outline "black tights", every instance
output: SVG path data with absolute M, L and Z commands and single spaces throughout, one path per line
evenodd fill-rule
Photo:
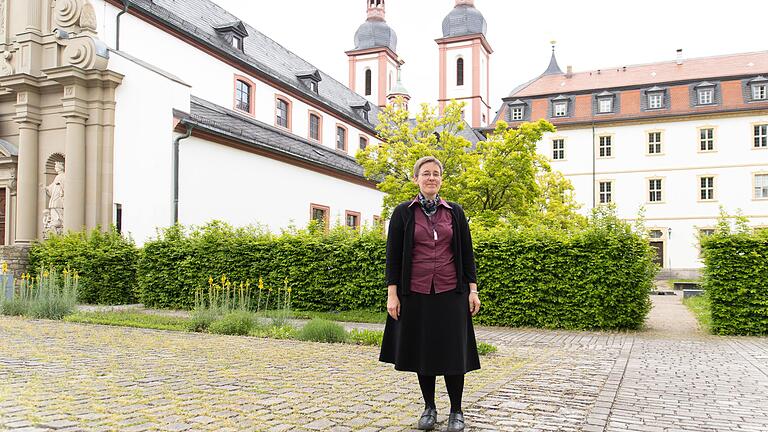
M 461 412 L 461 405 L 464 383 L 464 374 L 459 375 L 445 375 L 444 377 L 447 390 L 451 404 L 450 412 L 454 413 Z M 435 396 L 436 376 L 417 374 L 422 393 L 426 407 L 435 408 Z

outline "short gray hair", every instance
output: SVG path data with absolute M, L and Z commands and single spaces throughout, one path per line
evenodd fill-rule
M 437 158 L 433 156 L 426 156 L 417 160 L 414 166 L 414 178 L 418 177 L 418 172 L 423 165 L 427 163 L 434 163 L 438 165 L 442 175 L 443 170 L 443 166 L 441 162 Z

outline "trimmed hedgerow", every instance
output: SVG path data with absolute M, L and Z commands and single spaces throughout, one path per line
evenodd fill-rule
M 65 269 L 79 273 L 78 299 L 79 303 L 100 304 L 124 304 L 136 302 L 135 292 L 137 275 L 136 271 L 139 251 L 132 239 L 125 237 L 113 230 L 105 232 L 95 229 L 88 232 L 72 232 L 62 235 L 55 235 L 32 246 L 29 253 L 31 273 L 35 274 L 47 270 L 54 270 L 60 272 Z
M 703 286 L 711 302 L 711 312 L 712 332 L 716 334 L 739 335 L 768 335 L 768 231 L 730 233 L 726 230 L 719 230 L 714 234 L 701 239 L 702 251 L 705 265 Z
M 648 295 L 657 269 L 652 260 L 653 255 L 646 239 L 632 232 L 629 226 L 610 213 L 595 215 L 587 229 L 573 233 L 555 232 L 530 228 L 476 232 L 474 243 L 483 308 L 476 319 L 480 324 L 577 329 L 633 329 L 641 327 L 650 308 Z M 207 286 L 209 277 L 215 279 L 223 275 L 234 281 L 251 281 L 251 287 L 262 277 L 265 290 L 291 287 L 291 307 L 295 310 L 332 311 L 362 309 L 384 310 L 386 302 L 384 273 L 385 259 L 385 240 L 379 229 L 365 230 L 360 234 L 341 227 L 326 233 L 312 228 L 276 236 L 251 228 L 238 230 L 219 221 L 205 226 L 187 230 L 179 226 L 162 231 L 158 238 L 145 244 L 139 263 L 139 291 L 142 302 L 149 307 L 192 309 L 194 302 L 195 287 Z

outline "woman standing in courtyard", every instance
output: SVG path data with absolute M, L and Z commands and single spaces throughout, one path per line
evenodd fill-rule
M 469 227 L 463 210 L 458 204 L 441 199 L 438 193 L 442 183 L 443 166 L 435 157 L 423 157 L 414 165 L 413 180 L 419 187 L 420 192 L 413 200 L 399 204 L 394 210 L 390 220 L 387 244 L 386 273 L 388 288 L 387 310 L 388 314 L 379 361 L 395 364 L 395 370 L 416 372 L 426 408 L 419 419 L 418 429 L 432 430 L 437 420 L 435 397 L 436 376 L 443 375 L 451 404 L 447 431 L 462 431 L 465 425 L 461 405 L 465 373 L 481 368 L 471 317 L 479 311 L 480 303 L 477 292 L 476 270 Z

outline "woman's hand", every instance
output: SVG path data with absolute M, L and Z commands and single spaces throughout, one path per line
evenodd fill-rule
M 478 296 L 477 291 L 477 285 L 473 283 L 468 284 L 470 288 L 469 301 L 469 310 L 472 316 L 476 315 L 479 312 L 481 303 Z
M 395 295 L 388 295 L 387 306 L 387 312 L 393 319 L 398 320 L 400 313 L 400 303 L 399 298 Z

